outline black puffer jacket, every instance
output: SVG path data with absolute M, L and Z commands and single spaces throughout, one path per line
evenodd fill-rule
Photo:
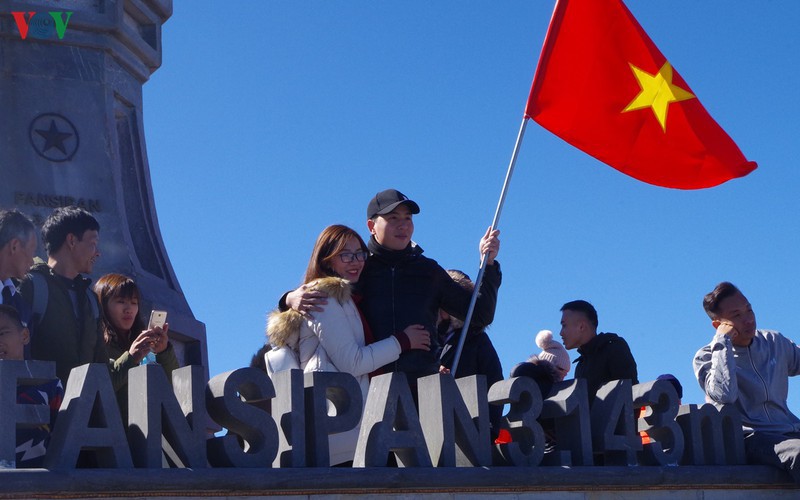
M 412 387 L 416 385 L 417 378 L 438 372 L 439 362 L 437 355 L 439 348 L 436 338 L 436 325 L 439 308 L 460 319 L 464 318 L 468 310 L 471 294 L 456 283 L 437 262 L 422 255 L 422 249 L 413 243 L 402 251 L 392 251 L 380 246 L 372 237 L 368 243 L 370 254 L 356 288 L 364 298 L 360 305 L 376 340 L 382 340 L 412 324 L 422 324 L 431 334 L 431 351 L 413 350 L 401 353 L 399 360 L 382 368 L 385 372 L 400 371 L 406 374 Z M 493 321 L 498 289 L 501 282 L 500 264 L 496 262 L 486 268 L 479 298 L 476 303 L 471 324 L 477 328 L 483 328 Z
M 629 379 L 632 384 L 638 384 L 638 378 L 637 365 L 626 341 L 615 333 L 599 333 L 590 341 L 577 349 L 581 357 L 576 359 L 575 378 L 584 378 L 587 382 L 588 393 L 590 404 L 594 401 L 596 393 L 601 386 L 610 381 L 614 380 Z

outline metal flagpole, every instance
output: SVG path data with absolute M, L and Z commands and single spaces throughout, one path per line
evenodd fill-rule
M 455 378 L 457 372 L 457 368 L 472 316 L 483 278 L 486 264 L 486 254 L 482 254 L 481 259 L 480 266 L 469 306 L 456 350 L 451 370 L 451 375 Z M 527 122 L 527 118 L 523 117 L 509 165 L 502 189 L 500 197 L 491 227 L 491 231 L 495 230 L 499 222 L 500 215 L 507 193 L 510 181 L 518 155 Z

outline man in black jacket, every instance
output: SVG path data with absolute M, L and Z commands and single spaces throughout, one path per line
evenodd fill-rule
M 638 383 L 637 366 L 626 340 L 613 333 L 597 333 L 598 319 L 596 310 L 588 301 L 576 300 L 562 305 L 561 334 L 562 341 L 567 350 L 577 348 L 580 356 L 576 361 L 575 378 L 586 378 L 590 405 L 594 400 L 598 389 L 606 383 L 613 380 L 630 379 L 633 385 Z
M 363 298 L 360 307 L 377 341 L 409 328 L 425 328 L 431 335 L 431 350 L 412 350 L 403 352 L 397 361 L 381 368 L 382 372 L 402 371 L 406 374 L 413 390 L 419 377 L 438 373 L 439 363 L 437 356 L 439 347 L 435 337 L 439 308 L 459 319 L 465 318 L 472 294 L 453 281 L 447 273 L 437 262 L 422 255 L 423 251 L 412 239 L 414 228 L 413 215 L 420 212 L 418 204 L 395 189 L 389 189 L 379 193 L 369 202 L 367 210 L 367 226 L 372 236 L 368 243 L 370 254 L 356 287 Z M 487 253 L 486 267 L 480 296 L 476 303 L 471 324 L 482 329 L 493 321 L 498 289 L 501 282 L 500 264 L 494 260 L 499 250 L 499 231 L 487 231 L 480 243 L 480 254 Z M 305 313 L 311 313 L 319 308 L 321 292 L 306 292 L 302 287 L 286 296 L 286 305 Z

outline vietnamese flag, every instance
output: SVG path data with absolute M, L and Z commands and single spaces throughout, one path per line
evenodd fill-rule
M 641 181 L 664 187 L 687 189 L 707 188 L 750 173 L 758 165 L 747 160 L 732 140 L 710 116 L 691 89 L 654 44 L 621 0 L 558 0 L 544 44 L 534 79 L 525 115 L 574 146 L 618 170 Z

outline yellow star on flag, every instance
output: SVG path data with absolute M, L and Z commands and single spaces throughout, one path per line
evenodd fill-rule
M 665 133 L 668 108 L 670 103 L 696 98 L 693 94 L 677 86 L 672 84 L 673 70 L 668 60 L 655 75 L 650 74 L 631 64 L 629 64 L 641 88 L 640 92 L 622 112 L 627 112 L 650 107 L 661 126 Z

